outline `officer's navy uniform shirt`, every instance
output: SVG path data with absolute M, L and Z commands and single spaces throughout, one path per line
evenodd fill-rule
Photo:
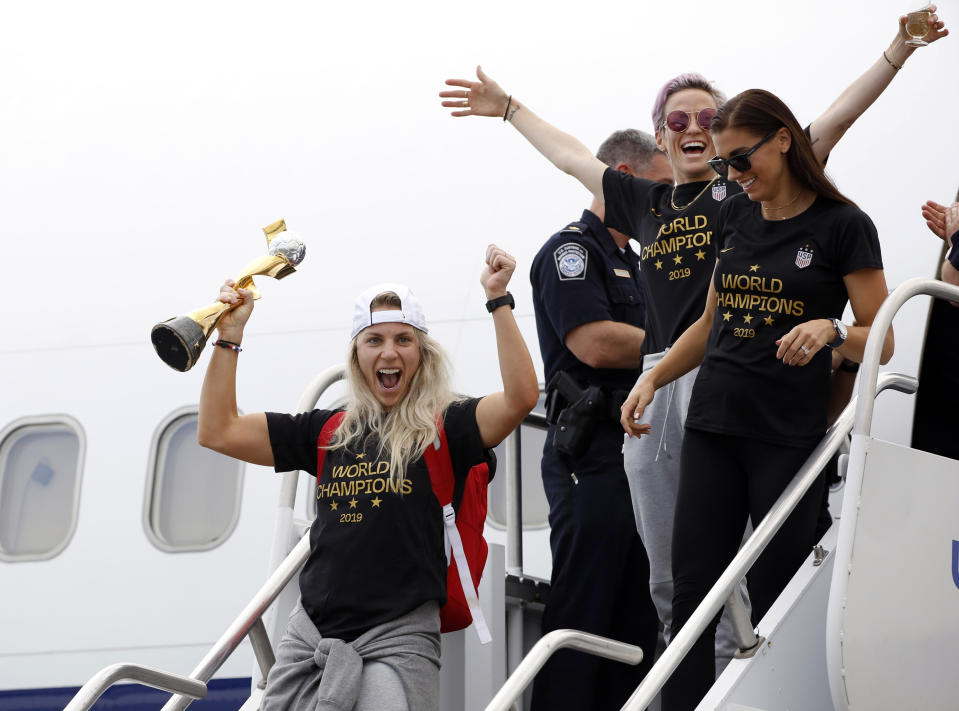
M 581 384 L 601 385 L 611 389 L 630 389 L 638 376 L 638 359 L 635 367 L 626 369 L 592 368 L 581 362 L 564 344 L 567 334 L 576 327 L 595 321 L 614 321 L 644 328 L 646 315 L 645 288 L 637 256 L 629 246 L 621 250 L 601 220 L 589 210 L 585 210 L 580 221 L 571 224 L 549 238 L 533 260 L 531 278 L 537 331 L 547 385 L 558 370 L 564 370 Z

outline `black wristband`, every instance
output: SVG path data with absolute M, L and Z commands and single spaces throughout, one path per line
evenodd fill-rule
M 860 364 L 854 361 L 850 361 L 845 358 L 838 367 L 839 370 L 850 373 L 857 373 L 860 368 Z
M 219 339 L 212 344 L 216 346 L 232 350 L 237 353 L 241 353 L 242 349 L 239 344 L 229 341 L 223 339 Z
M 958 231 L 952 235 L 950 239 L 952 246 L 947 254 L 946 259 L 959 271 L 959 231 Z
M 511 309 L 515 309 L 515 302 L 512 293 L 508 292 L 503 296 L 486 301 L 486 309 L 491 313 L 501 306 L 508 305 Z

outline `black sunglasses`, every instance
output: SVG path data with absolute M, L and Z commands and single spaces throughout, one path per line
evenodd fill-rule
M 707 164 L 720 176 L 724 179 L 728 179 L 728 168 L 731 166 L 740 172 L 748 171 L 751 167 L 750 156 L 777 133 L 778 128 L 769 133 L 753 146 L 745 152 L 724 159 L 717 156 L 707 161 Z

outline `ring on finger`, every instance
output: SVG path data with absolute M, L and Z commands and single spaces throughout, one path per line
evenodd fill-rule
M 810 351 L 808 347 L 804 345 L 800 345 L 800 349 L 806 357 L 807 356 L 809 355 Z

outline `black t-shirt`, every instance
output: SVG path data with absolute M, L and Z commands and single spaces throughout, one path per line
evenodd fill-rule
M 397 489 L 389 483 L 389 459 L 378 455 L 375 439 L 364 452 L 327 451 L 317 491 L 317 516 L 310 531 L 311 553 L 299 579 L 303 606 L 322 635 L 351 641 L 369 629 L 404 614 L 431 599 L 445 605 L 447 571 L 441 506 L 432 491 L 428 471 L 422 457 L 407 468 L 405 479 Z M 300 470 L 315 473 L 317 462 L 317 441 L 321 428 L 333 412 L 324 409 L 296 415 L 266 413 L 276 472 Z M 478 398 L 451 403 L 443 418 L 456 482 L 455 505 L 462 494 L 463 483 L 472 466 L 488 460 L 493 471 L 492 453 L 483 446 L 475 416 Z
M 643 353 L 657 353 L 672 345 L 687 328 L 702 315 L 715 260 L 715 222 L 720 208 L 728 196 L 740 193 L 741 189 L 735 182 L 729 183 L 718 177 L 712 181 L 700 181 L 676 186 L 674 195 L 672 186 L 630 176 L 610 168 L 604 172 L 603 185 L 607 225 L 639 241 L 641 266 L 649 295 Z M 673 210 L 672 203 L 683 209 Z
M 689 428 L 752 437 L 780 444 L 803 446 L 815 444 L 825 432 L 831 349 L 823 347 L 806 366 L 785 366 L 776 357 L 776 341 L 801 322 L 823 318 L 841 318 L 848 296 L 842 277 L 861 268 L 883 268 L 878 235 L 870 218 L 856 207 L 819 197 L 804 213 L 785 221 L 764 220 L 760 204 L 740 194 L 726 202 L 717 218 L 719 255 L 714 282 L 719 298 L 704 360 L 692 392 L 686 423 Z
M 537 331 L 547 384 L 558 370 L 564 370 L 582 384 L 603 385 L 613 390 L 631 388 L 638 376 L 639 360 L 634 368 L 620 369 L 605 368 L 594 369 L 579 360 L 565 345 L 566 335 L 577 326 L 596 321 L 613 321 L 644 328 L 646 296 L 637 256 L 629 246 L 620 251 L 609 231 L 595 214 L 587 210 L 583 212 L 581 219 L 550 237 L 534 258 L 530 274 Z

